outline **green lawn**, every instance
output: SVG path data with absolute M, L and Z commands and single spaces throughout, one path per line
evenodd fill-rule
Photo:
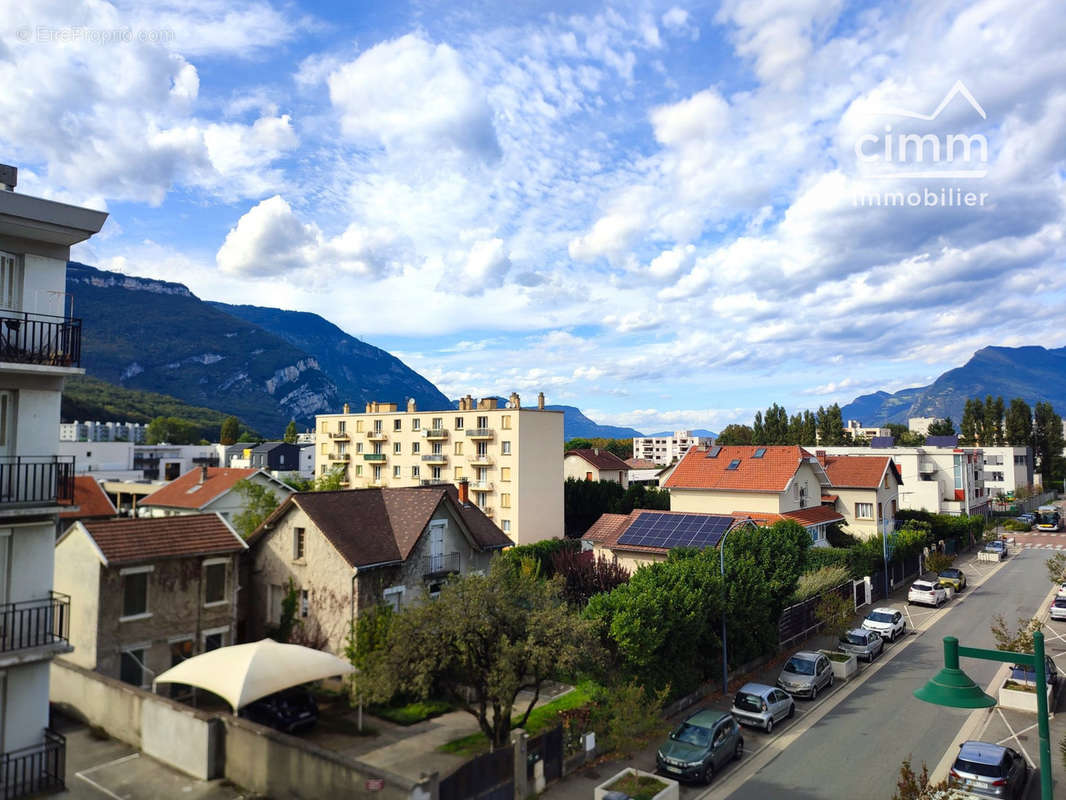
M 546 704 L 537 707 L 531 712 L 524 729 L 531 737 L 538 735 L 554 726 L 557 722 L 557 716 L 559 712 L 584 706 L 588 704 L 597 685 L 593 680 L 583 680 L 578 683 L 573 690 Z M 439 747 L 437 751 L 470 756 L 488 751 L 490 744 L 488 739 L 483 733 L 479 732 L 455 739 Z M 512 717 L 512 726 L 516 726 L 521 715 Z
M 453 705 L 443 700 L 428 699 L 423 701 L 416 701 L 400 705 L 374 705 L 367 708 L 369 714 L 405 726 L 411 725 L 455 710 Z

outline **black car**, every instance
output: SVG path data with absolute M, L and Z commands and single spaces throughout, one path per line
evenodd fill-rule
M 289 734 L 308 729 L 316 724 L 318 716 L 317 705 L 310 691 L 301 687 L 294 687 L 259 699 L 240 709 L 239 716 Z

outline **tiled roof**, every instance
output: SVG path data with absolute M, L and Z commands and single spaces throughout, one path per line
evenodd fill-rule
M 691 448 L 685 455 L 665 483 L 666 488 L 682 488 L 776 492 L 783 492 L 803 460 L 812 458 L 808 452 L 797 446 L 723 446 L 719 448 L 702 446 Z M 734 470 L 727 469 L 734 460 L 740 461 Z M 764 451 L 760 458 L 753 457 L 758 449 Z M 717 457 L 708 456 L 717 450 Z
M 569 456 L 574 455 L 579 457 L 600 470 L 614 470 L 627 471 L 629 468 L 623 460 L 611 452 L 604 449 L 578 449 L 565 452 L 565 456 Z
M 890 465 L 895 466 L 890 456 L 849 456 L 826 456 L 823 466 L 832 486 L 843 488 L 876 488 L 880 486 L 883 476 Z
M 63 519 L 81 519 L 97 517 L 111 517 L 117 515 L 117 511 L 108 496 L 94 477 L 86 475 L 74 477 L 74 504 L 80 510 L 62 512 L 58 515 Z
M 441 502 L 449 502 L 470 533 L 478 549 L 497 549 L 514 544 L 475 504 L 460 505 L 456 487 L 450 484 L 418 487 L 362 489 L 295 493 L 277 509 L 249 539 L 258 541 L 293 504 L 303 510 L 348 563 L 354 567 L 406 560 Z
M 832 508 L 828 506 L 814 506 L 807 508 L 783 513 L 761 512 L 749 512 L 737 511 L 733 512 L 733 516 L 738 519 L 750 519 L 760 525 L 765 525 L 785 519 L 791 519 L 806 527 L 838 521 L 843 521 L 844 517 Z
M 629 515 L 613 514 L 603 514 L 582 538 L 606 548 L 637 552 L 663 554 L 668 552 L 669 548 L 638 545 L 619 545 L 618 540 L 625 533 L 640 514 L 647 513 L 649 509 L 634 509 Z M 744 516 L 675 511 L 661 511 L 657 510 L 653 513 L 693 517 L 725 517 L 734 516 L 737 522 L 743 521 Z
M 240 480 L 249 478 L 260 470 L 249 468 L 207 467 L 207 481 L 200 483 L 202 467 L 196 467 L 177 478 L 142 500 L 138 505 L 200 510 L 233 487 Z
M 582 538 L 588 541 L 599 543 L 603 543 L 609 540 L 614 541 L 629 524 L 632 520 L 633 515 L 604 513 L 586 532 Z
M 123 519 L 96 521 L 84 521 L 77 524 L 84 527 L 110 565 L 147 562 L 168 558 L 230 553 L 243 550 L 246 546 L 240 538 L 216 513 L 153 518 Z
M 662 469 L 663 465 L 659 464 L 654 461 L 646 459 L 631 458 L 624 461 L 626 465 L 630 470 L 657 470 Z

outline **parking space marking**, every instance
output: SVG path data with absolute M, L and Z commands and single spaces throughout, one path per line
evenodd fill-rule
M 116 794 L 87 776 L 87 774 L 111 766 L 118 765 L 139 758 L 140 753 L 133 753 L 89 768 L 76 773 L 75 776 L 83 780 L 99 791 L 116 800 L 126 800 L 126 798 Z
M 1010 735 L 995 744 L 1002 745 L 1013 739 L 1019 749 L 1028 761 L 1031 768 L 1035 769 L 1037 765 L 1020 740 L 1019 736 L 1036 728 L 1037 724 L 1035 723 L 1023 729 L 1016 731 L 1013 729 L 999 707 L 995 709 L 1007 730 L 1010 731 Z

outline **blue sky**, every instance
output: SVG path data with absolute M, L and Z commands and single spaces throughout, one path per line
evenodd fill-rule
M 0 2 L 0 160 L 20 165 L 20 190 L 109 210 L 105 231 L 73 256 L 102 268 L 184 282 L 202 298 L 313 311 L 402 358 L 452 396 L 546 392 L 550 401 L 578 405 L 596 420 L 651 430 L 724 426 L 776 401 L 792 410 L 925 383 L 987 344 L 1063 346 L 1063 169 L 1066 156 L 1066 20 L 1054 3 L 1006 2 L 843 3 L 836 0 L 702 3 L 481 3 L 116 2 Z M 928 197 L 959 197 L 959 205 L 930 204 Z

